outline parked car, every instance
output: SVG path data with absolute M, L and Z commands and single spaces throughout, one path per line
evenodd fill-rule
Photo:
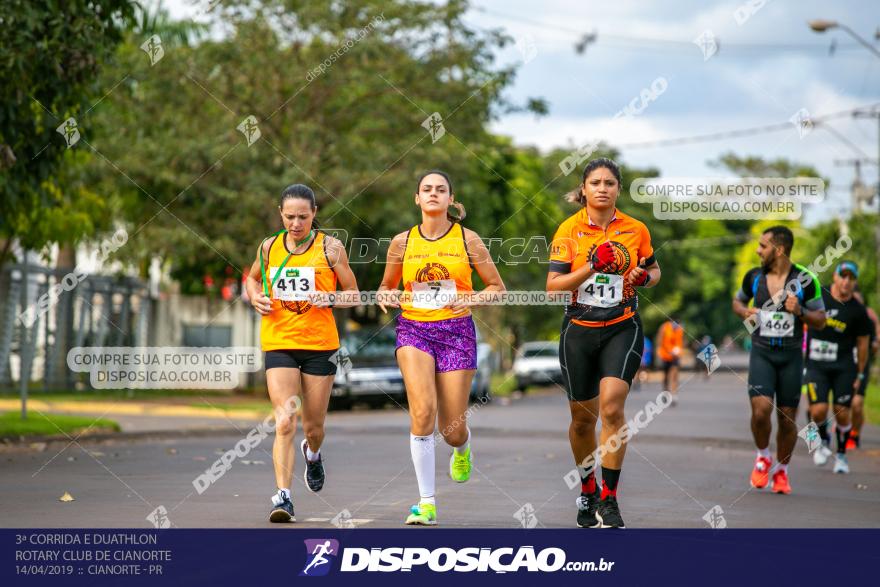
M 378 329 L 364 329 L 349 333 L 341 342 L 340 357 L 331 395 L 331 402 L 338 407 L 347 407 L 353 402 L 362 400 L 372 404 L 381 404 L 392 400 L 402 405 L 407 401 L 402 375 L 398 367 L 395 356 L 396 339 L 395 330 L 391 327 Z
M 470 401 L 485 403 L 491 401 L 491 381 L 494 370 L 494 359 L 491 346 L 488 343 L 482 342 L 477 343 L 477 369 L 473 379 L 470 394 Z
M 562 373 L 559 361 L 558 342 L 548 341 L 525 342 L 520 348 L 514 361 L 513 368 L 518 390 L 525 392 L 530 385 L 545 385 L 554 383 L 562 384 Z

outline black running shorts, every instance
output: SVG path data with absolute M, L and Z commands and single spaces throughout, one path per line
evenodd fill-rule
M 860 381 L 859 387 L 856 394 L 863 397 L 866 395 L 866 391 L 874 358 L 874 353 L 869 351 L 868 357 L 865 368 L 863 372 L 863 377 Z
M 328 351 L 306 350 L 273 350 L 265 352 L 265 369 L 280 368 L 292 368 L 299 369 L 305 374 L 322 376 L 335 375 L 337 368 L 336 363 L 331 360 L 338 349 Z
M 569 400 L 574 401 L 587 401 L 597 397 L 599 393 L 599 381 L 606 377 L 613 377 L 624 380 L 630 386 L 640 365 L 644 344 L 643 328 L 638 314 L 614 325 L 602 327 L 587 327 L 574 324 L 568 319 L 564 320 L 560 340 L 560 361 L 564 382 Z
M 748 381 L 748 392 L 750 397 L 766 396 L 771 398 L 778 407 L 797 407 L 799 402 L 803 377 L 803 357 L 801 348 L 775 349 L 753 346 L 750 353 Z
M 807 369 L 805 377 L 805 383 L 810 406 L 819 403 L 828 403 L 829 391 L 833 392 L 834 405 L 850 407 L 854 392 L 853 387 L 857 374 L 857 366 L 852 362 L 845 365 L 841 365 L 830 368 L 823 368 L 810 364 Z

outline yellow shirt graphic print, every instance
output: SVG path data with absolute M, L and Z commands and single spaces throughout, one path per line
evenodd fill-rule
M 453 223 L 448 231 L 438 239 L 427 239 L 422 234 L 419 226 L 413 227 L 408 233 L 403 260 L 403 280 L 405 295 L 401 305 L 404 318 L 420 321 L 436 321 L 469 315 L 469 313 L 455 315 L 447 306 L 455 301 L 457 294 L 473 292 L 471 277 L 472 269 L 464 236 L 464 229 L 459 223 Z
M 308 294 L 316 292 L 334 292 L 337 287 L 336 275 L 327 259 L 324 234 L 318 232 L 308 249 L 300 254 L 289 254 L 283 234 L 277 235 L 270 245 L 266 273 L 267 281 L 264 285 L 272 301 L 272 311 L 261 319 L 261 345 L 263 351 L 276 350 L 333 350 L 339 347 L 338 333 L 331 308 L 314 307 L 309 301 Z

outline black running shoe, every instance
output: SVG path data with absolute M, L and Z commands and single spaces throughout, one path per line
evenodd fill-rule
M 600 524 L 600 528 L 625 528 L 624 520 L 623 522 L 616 497 L 609 495 L 599 502 L 596 516 Z
M 295 522 L 296 521 L 292 502 L 288 499 L 286 499 L 278 505 L 273 505 L 269 515 L 270 522 L 277 523 Z
M 600 501 L 600 493 L 598 489 L 593 493 L 579 496 L 576 501 L 578 509 L 577 520 L 577 526 L 581 528 L 595 528 L 600 526 L 600 522 L 596 516 L 598 505 Z
M 325 473 L 322 458 L 319 453 L 318 461 L 310 461 L 307 457 L 307 440 L 303 439 L 301 449 L 306 465 L 304 473 L 304 480 L 307 487 L 311 492 L 316 493 L 322 489 L 325 481 Z

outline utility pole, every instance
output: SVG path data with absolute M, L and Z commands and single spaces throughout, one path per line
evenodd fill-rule
M 823 19 L 816 19 L 808 22 L 808 26 L 817 33 L 823 33 L 832 29 L 839 28 L 855 39 L 874 55 L 880 58 L 880 50 L 845 24 L 833 20 Z M 871 109 L 859 110 L 853 113 L 854 118 L 874 118 L 878 120 L 878 182 L 876 188 L 876 196 L 878 203 L 878 215 L 880 215 L 880 109 L 875 107 Z M 874 230 L 875 249 L 876 260 L 876 284 L 875 295 L 880 295 L 880 223 L 876 223 Z M 880 28 L 875 34 L 875 40 L 880 41 Z
M 853 159 L 837 159 L 833 161 L 836 166 L 849 166 L 854 167 L 855 177 L 851 185 L 851 214 L 865 212 L 875 194 L 875 188 L 862 182 L 861 169 L 863 164 L 877 164 L 875 160 L 864 158 L 857 158 Z
M 878 124 L 878 179 L 875 191 L 878 207 L 878 216 L 880 216 L 880 108 L 875 107 L 871 109 L 858 110 L 853 113 L 853 118 L 872 118 L 877 120 Z M 874 236 L 875 244 L 874 248 L 877 260 L 876 267 L 876 280 L 875 299 L 880 293 L 880 223 L 875 223 Z

